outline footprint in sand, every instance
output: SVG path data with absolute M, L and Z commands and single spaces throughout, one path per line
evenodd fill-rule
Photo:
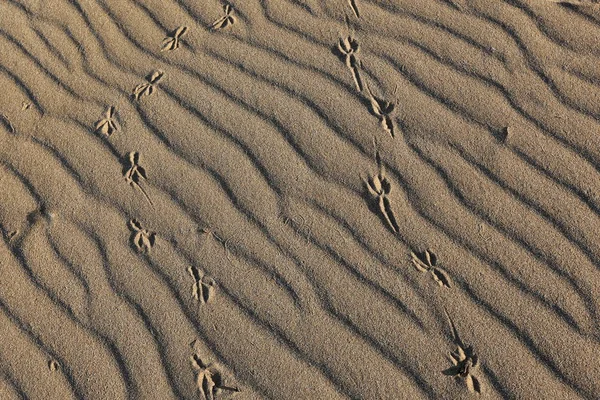
M 172 32 L 164 39 L 161 51 L 172 51 L 178 49 L 180 45 L 180 38 L 187 32 L 188 28 L 185 26 L 179 26 L 176 30 Z
M 482 390 L 481 384 L 477 378 L 472 373 L 479 365 L 479 359 L 472 346 L 466 346 L 460 338 L 454 323 L 446 310 L 446 315 L 450 323 L 454 338 L 454 342 L 457 346 L 457 350 L 453 352 L 450 352 L 450 359 L 453 365 L 453 366 L 441 372 L 445 375 L 454 377 L 457 379 L 464 379 L 467 386 L 470 391 L 480 394 Z
M 360 19 L 360 15 L 356 0 L 348 0 L 348 3 L 356 17 Z
M 50 371 L 54 372 L 58 370 L 60 367 L 60 365 L 58 361 L 54 360 L 50 360 L 48 363 L 48 367 Z
M 399 227 L 391 207 L 391 203 L 388 197 L 391 191 L 391 184 L 385 176 L 384 171 L 379 152 L 376 150 L 376 159 L 379 171 L 378 174 L 365 181 L 366 186 L 371 196 L 373 203 L 377 204 L 379 214 L 384 220 L 390 229 L 395 233 L 399 233 Z
M 411 252 L 412 261 L 418 271 L 425 272 L 430 272 L 437 283 L 441 286 L 448 288 L 450 288 L 450 280 L 446 272 L 442 269 L 436 266 L 437 262 L 437 257 L 434 253 L 429 250 L 426 250 L 422 252 Z
M 133 96 L 136 101 L 139 101 L 140 98 L 145 95 L 149 96 L 153 93 L 155 89 L 155 85 L 161 80 L 164 75 L 164 71 L 158 70 L 153 72 L 153 73 L 146 77 L 147 82 L 137 85 L 134 89 L 132 93 Z
M 192 295 L 194 299 L 198 301 L 202 304 L 208 303 L 211 299 L 214 293 L 215 288 L 215 284 L 214 280 L 205 274 L 200 270 L 197 267 L 191 266 L 188 269 L 189 275 L 193 278 L 194 282 L 192 288 Z
M 146 253 L 152 248 L 155 243 L 156 233 L 143 228 L 139 222 L 135 219 L 131 219 L 129 222 L 129 226 L 133 233 L 132 237 L 132 241 L 137 250 Z
M 371 106 L 371 111 L 374 115 L 378 117 L 382 126 L 386 132 L 390 134 L 392 138 L 395 137 L 395 129 L 392 117 L 394 111 L 396 106 L 394 102 L 388 101 L 384 99 L 374 96 L 370 90 L 367 85 L 367 89 Z
M 100 133 L 109 137 L 115 132 L 120 130 L 120 126 L 115 116 L 115 106 L 110 106 L 106 111 L 103 118 L 96 122 L 95 128 L 95 132 Z
M 205 364 L 196 351 L 192 356 L 191 359 L 192 366 L 196 372 L 197 376 L 196 380 L 198 389 L 203 399 L 210 400 L 216 400 L 218 395 L 222 391 L 237 392 L 241 391 L 236 387 L 231 387 L 224 385 L 221 371 L 213 364 Z
M 154 205 L 153 204 L 145 190 L 144 190 L 140 184 L 142 179 L 147 179 L 146 171 L 140 164 L 139 166 L 140 156 L 138 152 L 130 152 L 128 155 L 129 168 L 125 171 L 124 175 L 126 182 L 135 188 L 139 189 L 143 194 L 150 205 Z
M 357 55 L 360 50 L 360 46 L 357 40 L 351 36 L 349 36 L 340 39 L 335 50 L 340 59 L 344 62 L 351 73 L 358 91 L 363 91 L 363 84 L 360 75 L 359 67 L 361 67 L 361 63 L 357 56 Z
M 233 14 L 233 7 L 226 3 L 223 7 L 224 13 L 225 15 L 215 21 L 210 27 L 211 30 L 218 30 L 226 28 L 232 25 L 236 22 L 236 18 Z

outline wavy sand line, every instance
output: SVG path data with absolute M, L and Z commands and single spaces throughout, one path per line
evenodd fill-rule
M 0 48 L 12 58 L 0 57 L 2 79 L 21 97 L 0 104 L 19 135 L 2 131 L 4 179 L 10 192 L 28 201 L 6 207 L 0 216 L 5 240 L 16 257 L 14 285 L 39 298 L 40 312 L 17 303 L 17 291 L 3 292 L 1 301 L 34 341 L 26 349 L 39 353 L 50 347 L 64 367 L 63 391 L 73 390 L 77 397 L 102 398 L 110 386 L 114 397 L 192 398 L 198 394 L 189 360 L 191 339 L 201 338 L 206 356 L 225 365 L 227 382 L 238 381 L 244 398 L 295 398 L 317 394 L 331 398 L 455 397 L 465 389 L 441 374 L 448 335 L 442 308 L 449 307 L 485 361 L 481 378 L 490 397 L 541 395 L 595 397 L 597 371 L 585 368 L 597 345 L 595 288 L 598 243 L 589 227 L 598 217 L 595 110 L 580 89 L 596 90 L 594 82 L 577 73 L 590 69 L 590 37 L 569 37 L 560 24 L 581 14 L 544 8 L 531 2 L 494 8 L 482 3 L 417 7 L 408 1 L 385 7 L 366 0 L 360 2 L 360 18 L 351 25 L 360 35 L 366 77 L 379 94 L 397 97 L 402 135 L 389 143 L 330 49 L 345 28 L 336 5 L 258 1 L 234 5 L 237 21 L 229 30 L 210 34 L 203 30 L 221 13 L 218 4 L 204 8 L 181 1 L 96 2 L 92 0 L 43 8 L 12 1 L 4 5 L 16 21 L 1 20 Z M 367 207 L 361 179 L 374 172 L 373 135 L 378 136 L 401 230 L 395 238 Z M 456 286 L 446 294 L 414 274 L 405 254 L 434 245 Z M 139 150 L 149 174 L 147 192 L 161 213 L 155 214 L 121 179 L 123 156 Z M 218 282 L 216 301 L 199 310 L 192 297 L 186 267 L 200 265 Z M 133 216 L 158 232 L 159 242 L 145 257 L 134 253 L 125 221 Z M 103 351 L 104 359 L 78 359 L 61 335 L 39 320 L 52 314 L 75 341 Z M 123 130 L 107 139 L 93 135 L 93 125 L 107 105 L 116 105 Z M 128 94 L 154 68 L 167 72 L 153 95 L 131 104 Z M 37 396 L 29 371 L 5 372 L 8 391 Z M 164 32 L 183 24 L 190 27 L 181 49 L 160 54 Z M 507 125 L 519 127 L 503 145 L 493 136 Z M 209 241 L 200 228 L 213 228 L 227 242 Z M 14 103 L 33 102 L 33 113 L 18 112 Z M 568 58 L 572 68 L 567 74 L 552 66 Z M 560 343 L 567 338 L 573 344 L 569 354 Z M 73 239 L 84 243 L 85 252 L 70 244 Z M 441 38 L 455 53 L 436 46 Z M 93 382 L 85 377 L 104 366 Z M 12 369 L 17 354 L 7 353 Z M 511 369 L 516 360 L 528 369 Z

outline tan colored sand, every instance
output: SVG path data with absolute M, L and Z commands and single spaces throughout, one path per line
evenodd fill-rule
M 600 238 L 600 7 L 594 1 L 508 0 L 237 0 L 229 2 L 182 0 L 8 0 L 0 2 L 0 242 L 0 399 L 293 399 L 600 399 Z

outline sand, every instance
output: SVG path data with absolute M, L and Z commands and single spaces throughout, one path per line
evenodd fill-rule
M 0 295 L 0 399 L 206 399 L 551 399 L 600 399 L 600 5 L 595 1 L 507 0 L 233 0 L 0 0 Z

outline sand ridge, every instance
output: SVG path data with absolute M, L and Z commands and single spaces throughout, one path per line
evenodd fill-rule
M 594 1 L 489 0 L 242 0 L 197 2 L 190 0 L 7 0 L 0 3 L 0 86 L 7 95 L 0 97 L 0 338 L 0 399 L 453 399 L 466 398 L 571 399 L 600 397 L 599 269 L 600 177 L 599 95 L 600 11 Z

